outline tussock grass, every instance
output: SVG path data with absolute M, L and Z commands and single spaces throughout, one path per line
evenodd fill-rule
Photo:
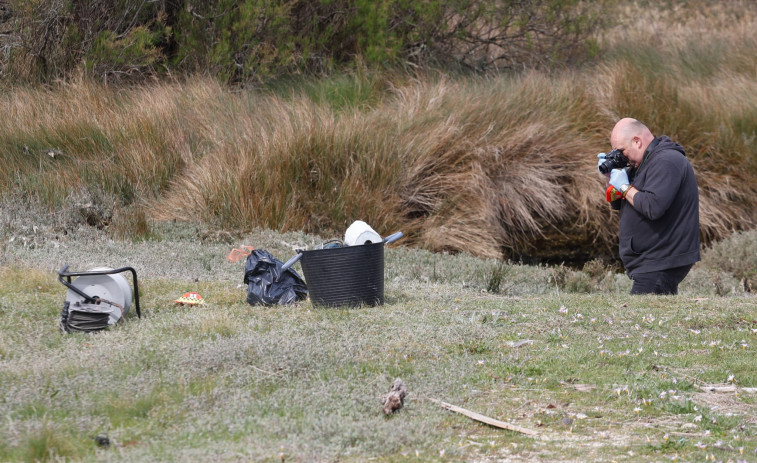
M 83 439 L 73 435 L 65 430 L 50 424 L 46 422 L 39 430 L 32 431 L 25 437 L 25 441 L 22 445 L 17 454 L 17 459 L 25 461 L 37 461 L 41 462 L 52 461 L 59 461 L 62 459 L 78 459 L 85 455 Z
M 590 122 L 595 113 L 586 95 L 576 94 L 566 80 L 554 82 L 536 74 L 523 79 L 474 82 L 468 84 L 448 81 L 409 88 L 402 96 L 398 114 L 407 113 L 410 121 L 405 140 L 410 165 L 403 180 L 402 209 L 418 225 L 420 242 L 427 248 L 455 251 L 468 250 L 478 255 L 496 257 L 505 252 L 510 255 L 526 256 L 538 249 L 546 256 L 550 251 L 536 242 L 572 234 L 571 225 L 585 225 L 585 236 L 570 235 L 577 242 L 562 248 L 565 257 L 594 240 L 598 234 L 590 229 L 602 205 L 588 194 L 593 189 L 601 187 L 587 166 L 589 159 L 574 155 L 586 146 L 599 142 L 597 127 Z M 561 110 L 571 114 L 581 123 L 574 123 L 561 117 Z
M 82 203 L 95 210 L 82 212 L 85 222 L 104 227 L 115 221 L 114 236 L 149 235 L 150 220 L 171 218 L 201 220 L 241 230 L 257 227 L 314 232 L 343 229 L 355 219 L 366 219 L 378 230 L 404 229 L 418 245 L 433 250 L 466 251 L 483 256 L 590 258 L 599 252 L 612 253 L 614 221 L 600 198 L 601 180 L 593 174 L 591 153 L 602 150 L 613 119 L 603 115 L 595 95 L 575 84 L 581 77 L 560 79 L 532 74 L 523 78 L 474 81 L 421 81 L 398 88 L 375 110 L 335 110 L 299 96 L 285 100 L 271 96 L 230 93 L 206 81 L 142 90 L 141 100 L 124 106 L 146 105 L 140 112 L 154 115 L 159 105 L 165 113 L 130 129 L 106 127 L 121 126 L 125 111 L 99 130 L 105 143 L 90 144 L 91 133 L 64 144 L 59 136 L 46 143 L 62 153 L 56 158 L 48 157 L 41 144 L 22 155 L 6 144 L 12 169 L 5 170 L 6 191 L 19 191 L 43 204 L 63 209 L 77 198 L 95 198 Z M 675 117 L 658 122 L 652 114 L 642 114 L 643 106 L 616 109 L 618 114 L 633 114 L 654 126 L 668 124 L 690 150 L 702 187 L 702 228 L 707 240 L 721 238 L 733 229 L 750 228 L 754 221 L 747 182 L 753 157 L 748 137 L 739 137 L 716 118 L 727 110 L 714 110 L 696 126 L 689 125 L 693 118 Z M 625 75 L 634 69 L 608 69 L 604 80 L 618 79 L 622 89 Z M 624 93 L 601 96 L 610 100 L 634 101 L 630 96 L 642 90 L 633 86 Z M 658 96 L 680 99 L 672 83 L 654 93 Z M 711 128 L 719 126 L 722 149 L 712 148 Z M 669 120 L 689 120 L 684 131 Z M 729 163 L 715 161 L 730 154 Z M 703 154 L 697 145 L 710 147 Z M 741 125 L 750 126 L 741 114 Z
M 221 124 L 229 130 L 219 147 L 187 170 L 187 175 L 176 181 L 162 203 L 161 217 L 174 217 L 195 214 L 206 220 L 244 229 L 254 226 L 263 226 L 276 229 L 313 231 L 346 226 L 358 216 L 376 217 L 375 222 L 388 227 L 399 223 L 398 218 L 392 218 L 383 193 L 396 175 L 397 161 L 389 158 L 389 141 L 367 135 L 371 130 L 382 132 L 380 127 L 370 127 L 370 121 L 353 115 L 338 118 L 328 107 L 318 106 L 306 99 L 299 98 L 292 102 L 286 102 L 278 98 L 251 97 L 234 100 L 227 105 L 229 119 Z M 241 120 L 235 118 L 240 114 L 244 115 Z M 212 131 L 216 125 L 207 125 Z M 200 136 L 210 135 L 199 131 Z

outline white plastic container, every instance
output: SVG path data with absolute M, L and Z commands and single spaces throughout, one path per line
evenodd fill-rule
M 382 242 L 381 236 L 365 222 L 359 220 L 352 223 L 345 233 L 344 244 L 350 246 L 368 244 L 374 244 Z

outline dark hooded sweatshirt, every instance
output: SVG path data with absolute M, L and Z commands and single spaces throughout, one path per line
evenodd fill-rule
M 693 264 L 700 260 L 699 219 L 698 187 L 693 168 L 686 157 L 682 146 L 663 135 L 657 138 L 650 144 L 638 169 L 630 169 L 629 180 L 638 191 L 635 195 L 633 207 L 628 201 L 620 200 L 619 253 L 627 274 L 632 278 L 634 274 L 659 271 Z

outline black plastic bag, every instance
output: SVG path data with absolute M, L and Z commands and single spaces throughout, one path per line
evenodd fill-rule
M 261 304 L 265 305 L 288 304 L 302 300 L 307 297 L 307 287 L 304 281 L 297 272 L 288 267 L 282 274 L 281 270 L 283 263 L 264 250 L 255 250 L 247 257 L 244 278 L 244 283 L 248 285 L 247 302 L 252 305 Z

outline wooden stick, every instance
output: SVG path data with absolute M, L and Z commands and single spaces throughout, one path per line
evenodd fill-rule
M 500 428 L 534 436 L 539 434 L 535 431 L 495 419 L 486 416 L 448 403 L 436 399 L 430 398 L 428 399 L 444 408 L 464 415 L 475 420 Z
M 757 388 L 749 387 L 724 386 L 700 386 L 700 390 L 708 392 L 718 392 L 722 393 L 733 392 L 742 392 L 752 393 L 757 392 Z

